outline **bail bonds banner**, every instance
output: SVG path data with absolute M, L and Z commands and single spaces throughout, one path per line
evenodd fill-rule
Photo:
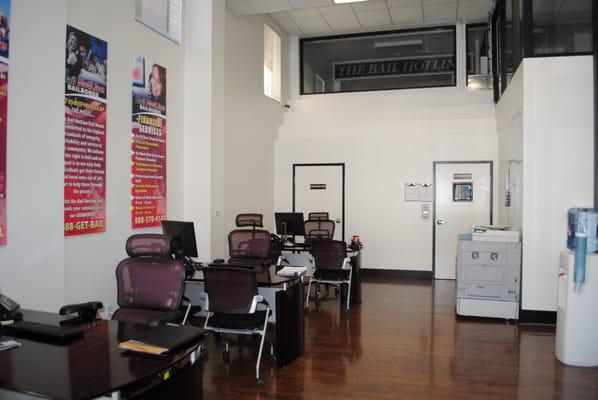
M 8 91 L 8 70 L 9 42 L 10 0 L 0 0 L 0 245 L 5 245 L 7 242 L 7 113 Z
M 166 148 L 167 121 L 166 116 L 166 69 L 158 64 L 147 62 L 144 57 L 137 57 L 134 62 L 133 73 L 132 98 L 132 214 L 132 228 L 137 228 L 159 226 L 162 220 L 166 218 L 167 212 Z
M 65 236 L 104 232 L 106 224 L 106 112 L 106 74 L 107 42 L 67 25 L 65 77 L 65 165 L 64 188 L 64 228 Z

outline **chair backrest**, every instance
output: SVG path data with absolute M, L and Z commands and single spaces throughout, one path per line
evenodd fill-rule
M 237 268 L 211 266 L 203 270 L 205 286 L 205 290 L 208 295 L 209 307 L 208 312 L 231 313 L 248 313 L 254 296 L 258 294 L 256 274 L 253 270 Z
M 235 222 L 237 227 L 241 227 L 250 226 L 254 228 L 257 227 L 263 227 L 263 215 L 256 213 L 243 213 L 236 216 Z
M 312 212 L 308 213 L 308 220 L 329 220 L 329 213 L 327 212 Z
M 159 234 L 137 234 L 128 238 L 126 245 L 126 250 L 129 257 L 119 263 L 116 269 L 116 273 L 118 292 L 118 305 L 123 308 L 132 308 L 174 311 L 178 309 L 183 294 L 185 274 L 184 269 L 180 262 L 171 258 L 170 253 L 170 237 Z
M 335 223 L 330 220 L 319 219 L 317 220 L 309 220 L 304 222 L 305 236 L 305 242 L 309 243 L 314 240 L 325 239 L 331 239 L 334 237 Z
M 315 261 L 315 269 L 341 269 L 343 265 L 343 261 L 347 256 L 346 244 L 342 241 L 330 240 L 316 240 L 311 243 L 311 253 Z
M 267 259 L 269 254 L 270 246 L 270 234 L 268 231 L 259 229 L 251 230 L 236 229 L 230 232 L 228 236 L 229 246 L 229 254 L 230 258 L 260 258 Z

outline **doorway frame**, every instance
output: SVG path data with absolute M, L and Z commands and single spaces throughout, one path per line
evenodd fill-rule
M 436 250 L 435 246 L 436 242 L 436 186 L 437 185 L 436 166 L 440 164 L 450 165 L 453 164 L 489 164 L 490 168 L 490 211 L 489 215 L 490 225 L 493 225 L 494 189 L 494 175 L 493 166 L 494 162 L 491 160 L 480 160 L 478 161 L 433 161 L 433 184 L 434 196 L 432 206 L 433 210 L 432 227 L 433 238 L 432 239 L 432 279 L 436 279 L 435 277 L 436 263 L 435 265 L 436 257 Z
M 296 179 L 296 167 L 311 167 L 340 166 L 342 174 L 342 216 L 341 214 L 342 222 L 342 233 L 341 235 L 342 241 L 345 241 L 345 228 L 346 224 L 345 213 L 345 182 L 346 178 L 345 171 L 345 163 L 293 163 L 292 176 L 292 212 L 296 212 L 296 188 L 295 183 Z

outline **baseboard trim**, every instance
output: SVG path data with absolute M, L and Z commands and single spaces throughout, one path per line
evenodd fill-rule
M 414 278 L 433 279 L 433 272 L 431 271 L 400 270 L 378 269 L 361 269 L 360 274 L 365 277 L 385 277 L 408 278 Z
M 528 323 L 551 324 L 556 324 L 557 315 L 555 311 L 548 311 L 526 310 L 521 309 L 519 315 L 519 323 Z

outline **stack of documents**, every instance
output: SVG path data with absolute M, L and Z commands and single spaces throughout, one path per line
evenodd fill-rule
M 187 345 L 199 344 L 204 332 L 202 329 L 188 326 L 179 326 L 161 325 L 155 328 L 144 330 L 136 333 L 130 337 L 130 340 L 119 343 L 119 349 L 158 355 L 164 354 L 168 352 Z
M 286 266 L 277 272 L 277 275 L 281 276 L 288 277 L 300 276 L 305 274 L 307 269 L 306 267 L 300 267 Z

